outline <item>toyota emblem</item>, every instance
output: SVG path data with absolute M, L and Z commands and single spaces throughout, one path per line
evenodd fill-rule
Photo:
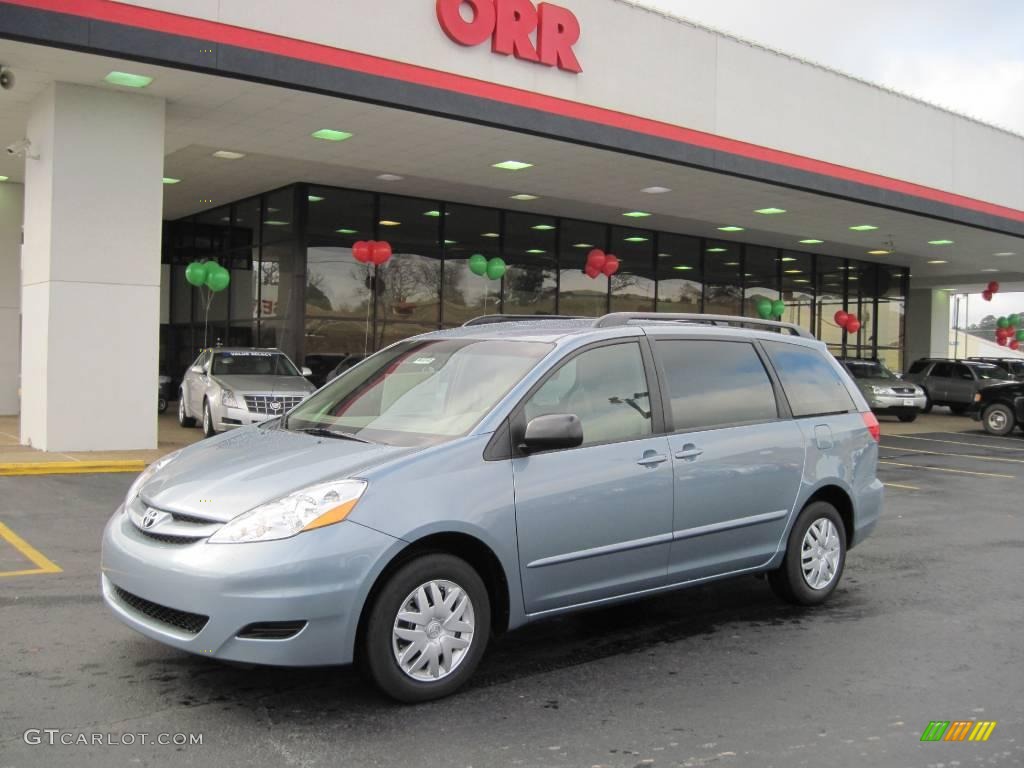
M 147 530 L 152 528 L 157 522 L 160 516 L 160 511 L 153 509 L 148 509 L 145 514 L 142 521 L 142 527 Z

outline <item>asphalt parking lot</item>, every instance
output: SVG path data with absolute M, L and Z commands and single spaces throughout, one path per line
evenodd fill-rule
M 747 577 L 620 607 L 539 623 L 496 640 L 471 687 L 453 698 L 415 707 L 399 707 L 382 698 L 350 669 L 307 670 L 241 669 L 171 650 L 132 632 L 109 616 L 98 594 L 99 531 L 132 480 L 127 474 L 0 478 L 0 615 L 4 641 L 0 650 L 0 768 L 37 766 L 197 765 L 394 766 L 917 766 L 1024 765 L 1024 435 L 998 439 L 979 432 L 930 433 L 884 437 L 880 475 L 888 486 L 887 511 L 874 536 L 850 554 L 843 583 L 828 605 L 804 610 L 776 602 L 764 581 Z M 22 734 L 29 729 L 54 729 L 73 734 L 203 734 L 201 745 L 86 745 L 27 744 Z M 999 722 L 987 743 L 921 743 L 922 731 L 933 720 L 987 720 Z

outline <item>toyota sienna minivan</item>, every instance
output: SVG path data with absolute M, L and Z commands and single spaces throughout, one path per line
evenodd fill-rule
M 252 664 L 305 666 L 359 663 L 388 695 L 407 703 L 450 695 L 473 675 L 491 636 L 538 619 L 744 574 L 762 574 L 781 599 L 808 606 L 824 602 L 841 580 L 847 551 L 867 537 L 879 518 L 884 490 L 877 477 L 879 426 L 859 391 L 823 345 L 795 326 L 733 317 L 621 313 L 590 320 L 562 319 L 475 323 L 398 342 L 363 361 L 279 418 L 226 433 L 163 457 L 138 477 L 103 532 L 101 581 L 104 600 L 120 620 L 152 639 L 207 657 Z

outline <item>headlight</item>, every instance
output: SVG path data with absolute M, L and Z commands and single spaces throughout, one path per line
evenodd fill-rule
M 305 531 L 327 526 L 344 520 L 352 510 L 366 489 L 367 483 L 361 480 L 348 479 L 311 486 L 255 508 L 237 517 L 226 524 L 208 539 L 210 543 L 241 543 L 284 539 Z
M 239 408 L 241 407 L 233 391 L 224 389 L 221 394 L 221 400 L 223 405 L 228 407 Z
M 872 386 L 871 389 L 874 395 L 883 395 L 890 394 L 890 389 L 886 387 Z
M 166 455 L 165 455 L 148 466 L 135 480 L 129 489 L 125 499 L 125 508 L 138 496 L 143 486 L 158 472 L 176 458 L 182 449 Z

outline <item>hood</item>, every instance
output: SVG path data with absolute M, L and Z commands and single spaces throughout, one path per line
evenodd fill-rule
M 261 504 L 274 500 L 314 483 L 354 476 L 372 466 L 423 449 L 394 447 L 306 435 L 273 428 L 252 427 L 231 432 L 190 446 L 142 487 L 141 494 L 144 501 L 159 509 L 226 521 Z
M 873 386 L 889 388 L 896 387 L 912 387 L 919 390 L 919 385 L 915 382 L 904 379 L 870 378 L 855 378 L 855 382 L 862 388 L 869 388 Z
M 271 393 L 275 394 L 294 393 L 310 393 L 316 388 L 302 376 L 246 375 L 218 375 L 213 378 L 225 388 L 241 394 L 250 393 L 256 394 Z

